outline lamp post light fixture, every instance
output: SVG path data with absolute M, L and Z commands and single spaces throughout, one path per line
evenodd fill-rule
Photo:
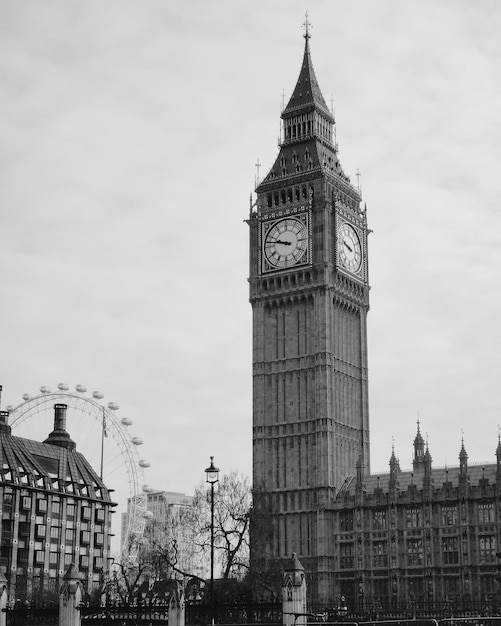
M 206 482 L 210 484 L 211 492 L 211 555 L 210 578 L 210 625 L 214 624 L 214 485 L 220 480 L 218 479 L 220 469 L 214 466 L 213 456 L 210 457 L 210 466 L 205 470 L 206 474 Z

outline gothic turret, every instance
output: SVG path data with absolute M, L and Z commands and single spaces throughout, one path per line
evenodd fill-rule
M 389 463 L 390 469 L 389 488 L 390 492 L 394 497 L 397 487 L 398 489 L 398 476 L 400 469 L 399 462 L 395 454 L 394 445 L 392 443 L 392 452 Z
M 497 464 L 496 476 L 497 484 L 500 491 L 501 491 L 501 434 L 498 433 L 498 444 L 496 450 L 496 466 Z
M 461 442 L 461 447 L 459 455 L 459 460 L 460 464 L 459 469 L 459 489 L 462 496 L 464 497 L 466 494 L 469 482 L 468 469 L 468 456 L 464 446 L 464 441 L 463 436 Z
M 415 472 L 420 470 L 423 468 L 425 447 L 425 443 L 423 438 L 420 432 L 420 423 L 418 419 L 417 426 L 417 432 L 416 436 L 414 440 L 414 449 L 413 468 Z
M 468 460 L 468 456 L 464 446 L 464 440 L 462 437 L 461 447 L 459 455 L 460 469 L 460 475 L 465 475 L 467 472 Z

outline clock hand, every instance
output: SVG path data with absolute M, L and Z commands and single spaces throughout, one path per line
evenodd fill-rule
M 345 242 L 347 241 L 343 241 L 345 247 L 351 252 L 353 252 L 352 248 Z
M 291 242 L 289 241 L 284 241 L 277 239 L 269 239 L 270 242 L 273 243 L 284 245 L 291 245 Z

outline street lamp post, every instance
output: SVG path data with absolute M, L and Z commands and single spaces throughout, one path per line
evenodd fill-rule
M 214 457 L 210 456 L 210 466 L 205 470 L 206 474 L 206 482 L 210 484 L 211 490 L 211 551 L 210 596 L 210 624 L 214 624 L 214 485 L 218 482 L 219 468 L 215 467 L 213 461 Z

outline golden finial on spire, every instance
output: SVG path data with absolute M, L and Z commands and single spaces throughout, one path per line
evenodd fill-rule
M 305 21 L 302 26 L 305 30 L 304 38 L 308 40 L 311 36 L 310 34 L 310 30 L 312 27 L 311 23 L 309 21 L 308 16 L 308 12 L 306 12 L 305 15 Z

